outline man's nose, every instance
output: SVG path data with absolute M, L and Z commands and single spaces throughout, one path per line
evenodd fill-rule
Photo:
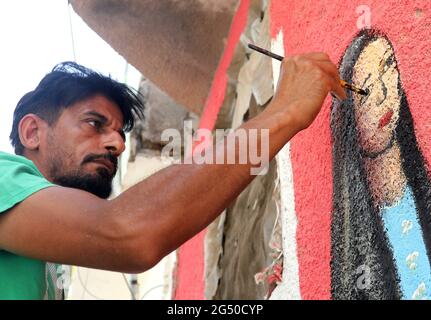
M 125 151 L 125 142 L 122 136 L 119 132 L 115 131 L 110 132 L 112 133 L 107 134 L 104 138 L 103 145 L 104 143 L 104 148 L 111 152 L 111 154 L 118 156 Z

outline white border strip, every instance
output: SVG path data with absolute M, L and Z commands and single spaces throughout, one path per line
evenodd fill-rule
M 297 219 L 295 209 L 294 197 L 293 176 L 290 154 L 290 143 L 287 143 L 281 150 L 276 157 L 278 173 L 278 177 L 280 185 L 280 214 L 282 226 L 283 269 L 282 280 L 281 284 L 276 287 L 270 298 L 274 300 L 281 299 L 297 300 L 301 299 L 299 283 L 299 271 L 297 255 L 297 245 L 296 241 Z M 277 36 L 271 43 L 271 51 L 284 56 L 283 34 L 281 30 Z M 276 88 L 278 82 L 280 66 L 280 62 L 273 58 L 273 70 L 274 88 Z

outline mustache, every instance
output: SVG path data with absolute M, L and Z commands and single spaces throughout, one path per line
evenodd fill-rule
M 106 154 L 90 154 L 85 157 L 82 163 L 83 164 L 84 164 L 98 160 L 106 160 L 110 161 L 113 165 L 116 173 L 117 169 L 118 163 L 118 161 L 117 157 L 114 156 L 110 153 Z

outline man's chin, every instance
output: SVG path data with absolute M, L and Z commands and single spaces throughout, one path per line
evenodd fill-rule
M 94 162 L 89 162 L 84 165 L 89 166 L 87 167 L 82 167 L 86 169 L 86 173 L 92 175 L 99 175 L 103 177 L 108 177 L 112 180 L 116 173 L 117 169 L 108 168 L 108 167 L 100 163 L 96 162 L 92 161 Z
M 101 168 L 97 169 L 97 174 L 87 174 L 83 176 L 63 176 L 54 178 L 54 183 L 64 187 L 79 189 L 93 194 L 102 199 L 107 199 L 110 195 L 112 191 L 112 179 L 107 169 Z

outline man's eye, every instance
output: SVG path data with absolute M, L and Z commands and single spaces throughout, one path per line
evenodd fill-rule
M 86 123 L 88 123 L 92 126 L 98 129 L 99 128 L 101 127 L 101 122 L 97 120 L 90 120 Z

